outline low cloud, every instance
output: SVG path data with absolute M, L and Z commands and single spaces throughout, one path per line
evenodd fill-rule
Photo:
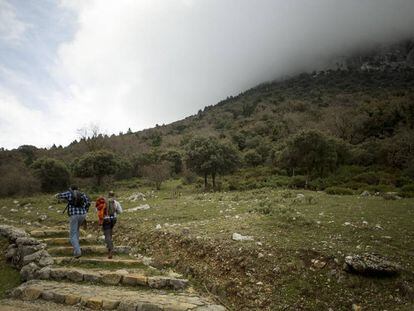
M 61 10 L 71 11 L 76 18 L 76 27 L 70 40 L 61 43 L 56 52 L 56 57 L 51 67 L 50 74 L 60 89 L 50 88 L 44 98 L 49 102 L 43 111 L 47 119 L 59 118 L 61 125 L 57 124 L 59 136 L 50 136 L 39 145 L 66 144 L 76 137 L 76 129 L 91 123 L 98 125 L 108 133 L 116 133 L 130 128 L 137 130 L 174 121 L 195 113 L 207 105 L 211 105 L 228 96 L 237 94 L 259 83 L 302 71 L 321 68 L 334 57 L 381 43 L 387 43 L 414 36 L 414 2 L 410 0 L 316 0 L 312 1 L 300 0 L 293 1 L 275 0 L 178 0 L 174 1 L 154 0 L 123 0 L 113 1 L 92 0 L 88 1 L 61 1 Z M 50 125 L 45 124 L 45 130 L 52 133 Z

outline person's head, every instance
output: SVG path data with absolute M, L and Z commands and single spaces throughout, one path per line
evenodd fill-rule
M 75 191 L 73 190 L 78 190 L 78 186 L 74 185 L 73 184 L 70 188 L 70 190 Z
M 116 196 L 115 195 L 114 191 L 111 190 L 110 192 L 109 190 L 108 197 L 112 198 Z

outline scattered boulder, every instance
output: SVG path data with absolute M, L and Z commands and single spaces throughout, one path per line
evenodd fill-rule
M 362 309 L 362 307 L 360 305 L 354 304 L 352 306 L 352 311 L 361 311 Z
M 138 192 L 138 193 L 133 194 L 126 199 L 133 202 L 134 202 L 138 200 L 142 200 L 145 199 L 145 195 L 142 193 Z
M 233 233 L 232 238 L 233 240 L 238 241 L 252 241 L 255 239 L 251 236 L 244 236 L 238 233 Z
M 365 253 L 367 254 L 358 255 L 346 256 L 345 260 L 344 269 L 348 272 L 356 273 L 365 275 L 386 276 L 394 275 L 398 273 L 402 268 L 396 263 L 387 260 L 377 255 L 373 254 Z
M 150 205 L 146 204 L 132 208 L 126 210 L 126 212 L 132 212 L 140 210 L 146 210 L 150 209 Z
M 360 196 L 365 197 L 371 196 L 370 195 L 370 193 L 366 190 L 364 191 L 360 194 Z
M 316 259 L 312 259 L 311 261 L 314 268 L 319 269 L 323 269 L 326 265 L 327 263 L 321 260 Z
M 42 214 L 44 215 L 40 215 L 38 218 L 39 221 L 44 221 L 48 218 L 47 215 L 46 215 Z

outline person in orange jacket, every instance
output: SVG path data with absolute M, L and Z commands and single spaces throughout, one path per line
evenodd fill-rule
M 122 208 L 119 202 L 115 199 L 115 195 L 113 191 L 110 191 L 107 198 L 103 197 L 97 199 L 95 206 L 98 213 L 98 222 L 102 227 L 105 239 L 106 246 L 108 250 L 108 258 L 111 259 L 113 254 L 113 242 L 112 238 L 113 230 L 117 220 L 117 214 L 122 213 Z

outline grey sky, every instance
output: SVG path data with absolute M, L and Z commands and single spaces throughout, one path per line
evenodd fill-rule
M 89 124 L 97 124 L 108 134 L 131 129 L 137 130 L 183 118 L 230 95 L 234 95 L 259 83 L 303 70 L 314 70 L 334 56 L 345 54 L 349 51 L 376 43 L 391 42 L 414 35 L 414 1 L 410 0 L 248 0 L 119 0 L 115 1 L 89 0 L 36 1 L 32 0 L 0 0 L 0 147 L 13 148 L 23 144 L 33 144 L 38 146 L 65 145 L 76 138 L 76 130 Z

